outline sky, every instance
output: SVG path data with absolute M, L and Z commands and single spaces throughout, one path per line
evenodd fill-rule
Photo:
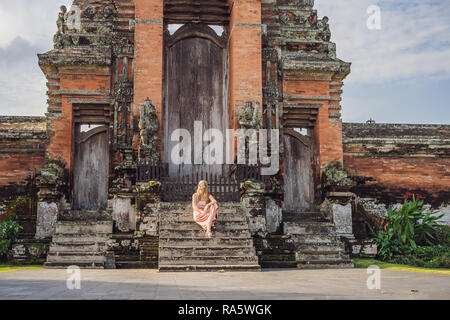
M 337 43 L 337 57 L 352 64 L 352 72 L 344 81 L 342 107 L 343 121 L 348 122 L 363 122 L 372 119 L 379 123 L 427 123 L 450 124 L 450 0 L 316 0 L 315 7 L 318 11 L 319 18 L 328 16 L 332 35 L 331 41 Z M 38 65 L 36 54 L 52 50 L 52 36 L 56 31 L 56 21 L 60 5 L 70 6 L 72 0 L 18 0 L 12 1 L 0 0 L 0 115 L 33 115 L 42 116 L 46 111 L 46 80 Z M 373 13 L 366 10 L 374 4 L 380 8 L 380 29 L 367 28 L 367 20 L 372 21 Z

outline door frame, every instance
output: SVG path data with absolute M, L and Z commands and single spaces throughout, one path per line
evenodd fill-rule
M 77 139 L 81 139 L 83 142 L 97 134 L 104 132 L 106 132 L 106 139 L 108 143 L 108 147 L 106 151 L 108 156 L 107 159 L 107 193 L 109 193 L 109 178 L 111 173 L 111 169 L 113 164 L 112 157 L 113 152 L 112 148 L 111 139 L 111 129 L 109 126 L 109 122 L 105 121 L 96 121 L 92 122 L 88 121 L 83 121 L 82 118 L 74 122 L 72 128 L 73 128 L 72 135 L 72 145 L 71 168 L 69 177 L 70 185 L 69 183 L 70 205 L 72 211 L 74 209 L 75 201 L 74 193 L 75 191 L 75 181 L 74 177 L 75 169 L 76 154 L 77 143 L 78 143 Z M 91 129 L 89 134 L 86 133 L 80 137 L 80 131 L 82 125 L 91 125 L 100 126 L 100 127 Z
M 311 202 L 309 211 L 315 210 L 316 191 L 315 172 L 316 168 L 315 163 L 314 137 L 314 132 L 313 128 L 304 128 L 308 130 L 308 136 L 303 135 L 299 133 L 293 129 L 289 128 L 283 128 L 283 145 L 284 143 L 284 137 L 285 135 L 293 138 L 297 140 L 301 143 L 306 147 L 310 148 L 310 165 L 311 169 L 310 174 L 310 194 L 312 198 L 312 202 Z M 284 150 L 283 164 L 286 160 L 286 154 Z M 286 167 L 284 164 L 284 173 L 286 173 Z M 285 194 L 287 189 L 283 186 Z M 286 177 L 282 180 L 286 181 Z

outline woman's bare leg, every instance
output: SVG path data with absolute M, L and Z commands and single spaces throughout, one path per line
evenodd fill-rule
M 207 226 L 206 235 L 209 238 L 213 237 L 212 236 L 211 228 L 212 224 L 212 219 L 209 219 Z

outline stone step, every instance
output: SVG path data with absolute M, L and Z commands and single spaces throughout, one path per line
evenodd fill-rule
M 116 269 L 156 269 L 158 268 L 158 264 L 157 262 L 137 261 L 117 261 L 116 259 Z
M 104 253 L 108 247 L 105 245 L 94 244 L 90 245 L 81 244 L 75 244 L 56 245 L 54 244 L 50 246 L 49 253 L 55 253 L 53 254 L 69 252 L 84 253 Z
M 192 231 L 203 230 L 200 225 L 194 222 L 176 222 L 168 224 L 160 224 L 160 231 L 169 230 L 177 230 Z M 231 231 L 244 230 L 248 230 L 248 226 L 246 223 L 236 222 L 219 222 L 215 224 L 216 231 Z
M 317 243 L 297 244 L 297 250 L 301 252 L 306 251 L 317 251 L 315 252 L 325 251 L 340 250 L 345 251 L 344 245 L 343 243 L 335 242 L 319 242 Z
M 338 244 L 340 241 L 337 235 L 335 234 L 314 234 L 310 235 L 296 235 L 292 237 L 297 241 L 294 242 L 301 244 L 316 244 L 321 243 L 325 244 L 333 243 Z
M 189 237 L 198 238 L 205 238 L 205 232 L 200 227 L 196 228 L 184 229 L 160 228 L 160 237 L 167 238 L 185 238 Z M 212 239 L 216 237 L 218 238 L 227 237 L 237 237 L 250 238 L 250 233 L 248 229 L 241 228 L 243 229 L 218 230 L 217 229 L 212 231 L 213 235 Z
M 168 265 L 221 265 L 251 265 L 258 264 L 258 259 L 255 257 L 249 257 L 245 256 L 239 257 L 228 256 L 206 257 L 191 256 L 189 257 L 177 257 L 171 258 L 161 257 L 159 260 L 159 264 Z
M 194 221 L 193 215 L 192 213 L 178 214 L 167 213 L 169 214 L 161 215 L 161 221 L 165 223 L 178 222 L 190 222 Z M 228 221 L 243 222 L 247 223 L 247 218 L 245 215 L 239 214 L 229 214 L 223 215 L 219 214 L 216 221 L 220 222 L 221 221 L 227 222 Z
M 52 244 L 59 245 L 71 244 L 74 245 L 84 245 L 101 244 L 105 244 L 110 239 L 102 234 L 98 235 L 94 235 L 88 234 L 84 235 L 76 234 L 55 234 L 52 238 Z
M 328 223 L 331 221 L 324 216 L 319 212 L 311 212 L 293 213 L 283 212 L 283 221 L 286 222 L 321 222 Z
M 167 216 L 191 216 L 193 215 L 193 211 L 192 207 L 187 207 L 185 208 L 180 208 L 172 209 L 164 210 L 166 209 L 161 209 L 161 218 L 163 218 Z M 229 208 L 219 207 L 218 215 L 220 216 L 237 215 L 243 215 L 245 216 L 243 212 L 242 212 L 237 208 Z
M 113 224 L 110 222 L 103 222 L 99 221 L 93 222 L 82 221 L 84 222 L 76 221 L 58 221 L 56 224 L 55 234 L 111 234 L 113 231 Z
M 116 262 L 127 261 L 139 261 L 139 254 L 131 255 L 133 254 L 126 255 L 128 254 L 118 254 L 114 253 L 114 257 Z
M 285 234 L 296 235 L 301 235 L 324 234 L 332 234 L 336 232 L 335 225 L 331 223 L 315 223 L 307 222 L 309 223 L 287 222 L 283 222 L 283 229 Z
M 297 264 L 297 268 L 302 269 L 337 269 L 350 268 L 354 268 L 354 262 L 349 259 L 341 259 L 339 260 L 318 260 L 298 261 Z
M 169 265 L 159 264 L 159 272 L 184 272 L 188 271 L 197 272 L 211 272 L 215 271 L 216 272 L 223 271 L 244 272 L 248 271 L 253 272 L 261 271 L 261 267 L 257 264 L 241 265 L 232 265 L 228 264 L 220 265 Z
M 160 205 L 163 208 L 173 208 L 191 206 L 193 202 L 189 201 L 181 201 L 179 202 L 161 202 Z M 242 207 L 241 203 L 239 202 L 218 202 L 219 205 L 223 207 Z
M 296 252 L 296 257 L 297 261 L 320 261 L 324 260 L 329 261 L 340 260 L 344 258 L 345 258 L 345 252 L 341 251 L 326 251 L 314 252 L 311 251 L 307 252 Z
M 168 222 L 161 222 L 161 227 L 166 227 L 185 228 L 189 228 L 196 227 L 201 228 L 196 222 L 191 219 L 189 220 L 174 221 Z M 224 228 L 248 228 L 248 225 L 246 221 L 238 220 L 232 220 L 226 221 L 220 220 L 216 220 L 215 225 L 218 229 L 219 227 Z
M 256 255 L 254 247 L 228 246 L 215 247 L 211 246 L 203 247 L 181 246 L 160 246 L 159 253 L 160 257 L 181 256 L 193 255 L 204 256 L 220 256 L 237 255 L 241 256 L 248 255 Z
M 292 253 L 278 254 L 271 254 L 263 255 L 265 254 L 259 255 L 259 260 L 262 261 L 266 262 L 273 261 L 286 261 L 295 262 L 296 260 L 295 252 L 290 252 Z
M 104 263 L 106 260 L 104 253 L 91 253 L 69 252 L 65 252 L 57 254 L 53 253 L 49 253 L 47 257 L 47 262 L 55 263 L 71 263 L 75 265 L 81 264 Z
M 174 244 L 179 245 L 197 245 L 201 246 L 218 245 L 236 245 L 249 246 L 253 246 L 253 241 L 251 238 L 243 237 L 215 237 L 211 238 L 197 237 L 176 237 L 172 238 L 164 237 L 160 237 L 160 245 Z
M 44 265 L 45 268 L 54 269 L 68 268 L 69 266 L 73 266 L 75 265 L 80 268 L 83 269 L 104 269 L 104 262 L 78 262 L 75 264 L 72 262 L 45 262 Z
M 266 261 L 260 260 L 259 263 L 260 264 L 262 268 L 297 268 L 297 263 L 294 259 L 294 261 Z
M 112 223 L 112 218 L 111 214 L 105 211 L 83 211 L 72 210 L 66 211 L 61 213 L 58 218 L 58 222 L 83 222 L 81 221 L 88 222 L 95 222 L 95 223 L 103 221 Z

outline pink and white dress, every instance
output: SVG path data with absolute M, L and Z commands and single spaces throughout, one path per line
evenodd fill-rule
M 213 226 L 215 221 L 216 221 L 218 213 L 218 206 L 216 202 L 215 204 L 211 205 L 205 213 L 203 213 L 199 211 L 194 210 L 193 213 L 193 217 L 194 221 L 200 225 L 204 230 L 207 230 L 207 226 L 211 221 L 211 226 Z M 198 210 L 202 210 L 206 207 L 206 202 L 204 201 L 199 201 L 197 205 Z

